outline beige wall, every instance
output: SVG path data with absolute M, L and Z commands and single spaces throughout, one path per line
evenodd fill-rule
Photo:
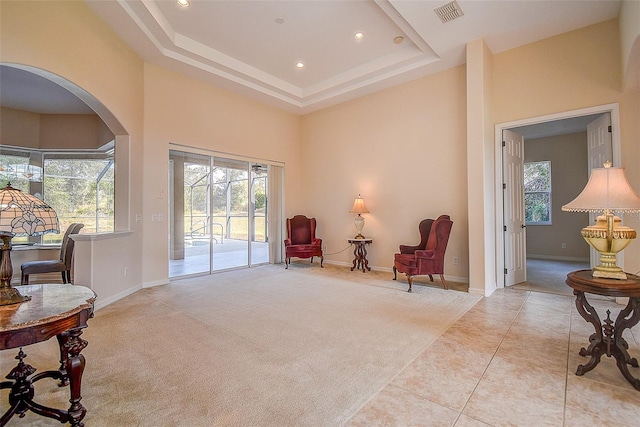
M 162 213 L 168 219 L 167 180 L 168 151 L 170 143 L 239 156 L 246 156 L 259 160 L 270 160 L 284 163 L 286 170 L 286 190 L 287 210 L 293 212 L 300 206 L 302 174 L 299 143 L 300 137 L 300 124 L 299 117 L 224 90 L 149 64 L 145 66 L 145 96 L 144 217 L 144 221 L 145 285 L 161 284 L 168 276 L 168 255 L 167 222 L 150 222 L 151 214 Z
M 585 213 L 563 212 L 560 207 L 576 197 L 586 185 L 588 177 L 587 132 L 580 132 L 558 136 L 525 140 L 524 162 L 551 161 L 552 200 L 551 225 L 528 225 L 526 229 L 526 249 L 528 258 L 539 258 L 589 261 L 589 247 L 580 234 L 582 228 L 589 225 L 589 216 Z
M 40 143 L 40 115 L 34 113 L 8 108 L 0 108 L 0 144 L 14 146 L 19 146 L 31 148 L 38 148 Z
M 640 1 L 636 0 L 624 0 L 621 2 L 620 17 L 620 37 L 622 57 L 622 74 L 624 81 L 625 88 L 640 90 Z
M 485 41 L 480 39 L 466 44 L 466 72 L 467 160 L 469 243 L 469 292 L 488 296 L 496 288 L 495 241 L 494 225 L 495 221 L 495 202 L 493 196 L 494 183 L 493 120 L 492 104 L 493 100 L 493 57 Z
M 616 102 L 618 102 L 621 93 L 620 54 L 617 20 L 608 21 L 507 51 L 494 56 L 494 120 L 499 123 Z
M 305 192 L 297 210 L 287 212 L 304 214 L 318 218 L 318 233 L 327 247 L 325 258 L 331 262 L 350 264 L 353 258 L 352 250 L 344 250 L 348 245 L 346 239 L 355 236 L 354 215 L 348 213 L 356 196 L 361 193 L 370 212 L 363 215 L 366 221 L 363 234 L 374 239 L 369 251 L 368 259 L 374 268 L 390 270 L 399 244 L 415 244 L 419 242 L 417 227 L 420 220 L 449 213 L 454 223 L 446 258 L 446 276 L 468 278 L 468 252 L 466 155 L 465 68 L 461 66 L 387 90 L 304 116 L 302 120 L 302 143 Z M 459 265 L 452 265 L 452 257 L 459 257 Z
M 37 114 L 29 112 L 6 108 L 0 108 L 0 144 L 40 149 L 75 149 L 79 148 L 96 149 L 113 140 L 114 136 L 98 116 L 88 114 L 78 115 Z
M 96 115 L 59 115 L 46 114 L 41 115 L 40 134 L 40 149 L 54 148 L 61 149 L 86 148 L 96 149 L 113 140 L 113 134 L 106 132 L 101 119 Z

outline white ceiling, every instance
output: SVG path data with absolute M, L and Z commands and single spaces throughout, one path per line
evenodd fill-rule
M 463 16 L 443 24 L 433 10 L 448 1 L 415 0 L 411 1 L 383 0 L 302 0 L 272 1 L 192 0 L 189 8 L 183 8 L 174 0 L 91 0 L 86 2 L 121 38 L 146 61 L 214 84 L 299 114 L 303 114 L 464 63 L 466 43 L 482 37 L 494 54 L 558 34 L 617 17 L 621 0 L 458 0 Z M 87 113 L 86 106 L 74 96 L 41 78 L 21 70 L 11 70 L 3 66 L 0 70 L 0 105 L 42 113 Z M 353 36 L 361 30 L 366 36 L 358 41 Z M 306 64 L 302 70 L 294 66 L 299 60 Z M 402 43 L 393 43 L 397 36 L 403 37 Z
M 617 17 L 620 0 L 457 0 L 464 15 L 446 23 L 442 22 L 433 10 L 449 2 L 426 0 L 403 1 L 393 0 L 352 0 L 224 1 L 192 0 L 188 8 L 181 7 L 175 0 L 119 0 L 115 1 L 86 1 L 89 6 L 146 61 L 198 78 L 300 114 L 309 112 L 464 63 L 466 43 L 483 37 L 494 54 L 558 34 Z M 360 30 L 365 34 L 364 40 L 356 40 L 353 35 Z M 304 69 L 294 67 L 298 61 L 304 62 Z M 403 37 L 402 43 L 393 43 L 397 36 Z

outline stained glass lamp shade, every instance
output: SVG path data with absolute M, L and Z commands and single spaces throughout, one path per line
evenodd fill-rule
M 19 303 L 31 298 L 23 296 L 16 289 L 11 287 L 11 281 L 13 274 L 13 270 L 10 256 L 11 248 L 11 239 L 15 236 L 34 236 L 52 232 L 59 233 L 59 222 L 56 212 L 48 205 L 33 195 L 13 188 L 9 182 L 6 187 L 0 190 L 0 237 L 2 241 L 0 267 L 0 305 L 5 305 Z

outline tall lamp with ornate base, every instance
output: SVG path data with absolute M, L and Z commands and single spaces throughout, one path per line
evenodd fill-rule
M 600 264 L 593 269 L 593 277 L 603 278 L 626 279 L 627 277 L 623 270 L 617 266 L 617 253 L 621 252 L 636 236 L 636 230 L 621 225 L 621 219 L 613 214 L 617 212 L 623 214 L 636 213 L 640 212 L 640 197 L 631 186 L 627 178 L 624 168 L 617 168 L 611 167 L 611 162 L 606 162 L 603 168 L 597 168 L 592 170 L 587 184 L 581 193 L 572 201 L 562 207 L 562 211 L 604 213 L 596 218 L 596 223 L 582 229 L 581 234 L 588 244 L 600 253 Z
M 32 297 L 21 295 L 19 291 L 11 286 L 13 271 L 11 259 L 11 239 L 15 236 L 34 236 L 52 232 L 59 233 L 59 224 L 56 212 L 52 208 L 37 197 L 13 188 L 9 182 L 6 187 L 0 190 L 0 237 L 2 241 L 0 267 L 0 306 L 20 303 L 28 300 Z
M 362 230 L 364 226 L 364 218 L 360 215 L 363 213 L 369 213 L 369 212 L 365 204 L 363 199 L 360 194 L 355 200 L 353 206 L 349 212 L 350 213 L 354 213 L 358 214 L 354 221 L 355 226 L 358 234 L 355 237 L 355 239 L 362 239 L 366 238 L 362 235 Z

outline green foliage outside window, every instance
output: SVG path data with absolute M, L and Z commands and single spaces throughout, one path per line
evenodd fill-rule
M 48 233 L 42 236 L 42 242 L 46 244 L 59 244 L 62 240 L 64 231 L 73 221 L 85 224 L 83 232 L 106 232 L 114 230 L 114 161 L 105 153 L 100 152 L 82 153 L 68 153 L 4 148 L 0 154 L 0 185 L 5 186 L 10 181 L 12 186 L 26 192 L 31 192 L 40 197 L 56 211 L 61 229 L 61 234 Z M 27 241 L 27 237 L 16 237 L 13 243 L 22 243 Z
M 551 161 L 541 161 L 543 162 L 524 163 L 525 218 L 526 224 L 551 224 Z

